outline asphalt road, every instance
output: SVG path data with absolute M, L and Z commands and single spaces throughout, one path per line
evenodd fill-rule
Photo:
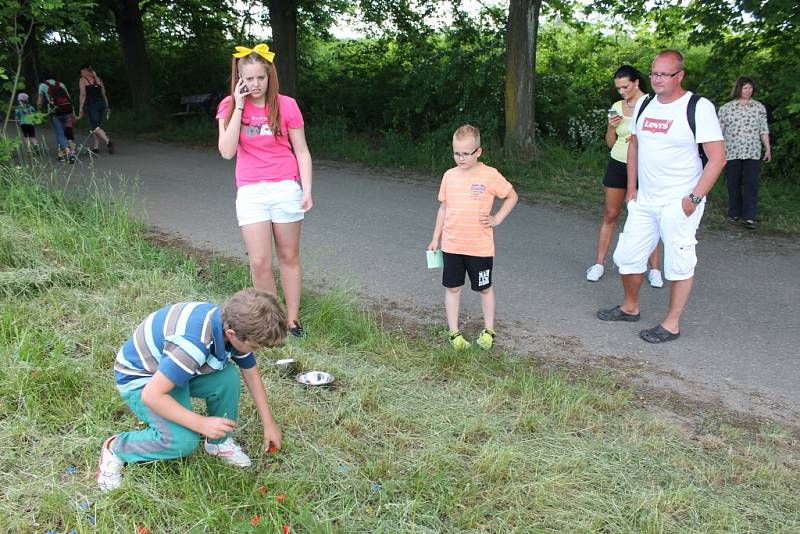
M 496 232 L 495 284 L 498 304 L 498 338 L 518 353 L 611 365 L 631 371 L 642 386 L 732 408 L 756 416 L 766 416 L 800 427 L 800 269 L 800 240 L 778 239 L 740 232 L 700 232 L 695 288 L 684 316 L 681 339 L 661 346 L 650 345 L 638 339 L 638 330 L 657 324 L 666 310 L 668 290 L 643 287 L 640 323 L 605 323 L 595 319 L 595 310 L 620 303 L 622 294 L 618 273 L 609 270 L 599 283 L 585 282 L 584 272 L 593 259 L 599 218 L 555 207 L 520 203 Z M 342 162 L 314 161 L 314 207 L 304 223 L 302 249 L 306 280 L 317 288 L 340 284 L 375 304 L 416 318 L 421 322 L 445 324 L 439 272 L 426 269 L 424 250 L 430 239 L 437 207 L 438 177 L 410 180 L 399 174 Z M 119 139 L 116 155 L 101 154 L 92 164 L 85 157 L 75 165 L 71 182 L 78 185 L 93 168 L 98 175 L 119 187 L 118 172 L 128 177 L 125 188 L 132 193 L 138 212 L 153 226 L 197 246 L 244 258 L 244 248 L 235 220 L 233 162 L 223 160 L 215 150 Z M 477 335 L 480 310 L 478 297 L 467 290 L 462 299 L 462 312 L 470 322 L 469 335 Z

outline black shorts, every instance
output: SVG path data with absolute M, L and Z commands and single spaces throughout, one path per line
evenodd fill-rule
M 605 175 L 603 179 L 603 185 L 610 188 L 627 189 L 627 165 L 610 157 L 609 158 Z
M 20 124 L 20 128 L 24 137 L 28 138 L 32 138 L 35 137 L 35 126 L 31 124 Z
M 452 288 L 464 286 L 465 274 L 469 275 L 472 290 L 477 291 L 481 291 L 490 288 L 492 284 L 493 257 L 480 257 L 443 252 L 443 266 L 442 283 L 445 287 Z

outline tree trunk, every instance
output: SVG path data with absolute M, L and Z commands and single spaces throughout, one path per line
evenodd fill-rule
M 536 46 L 539 22 L 539 16 L 542 0 L 511 0 L 507 25 L 506 40 L 505 128 L 505 137 L 504 141 L 506 150 L 516 150 L 524 154 L 531 154 L 535 148 L 535 68 Z
M 281 93 L 295 98 L 297 94 L 297 0 L 267 0 L 273 40 L 273 47 L 276 54 L 275 61 L 279 79 Z
M 138 0 L 120 0 L 112 7 L 115 17 L 115 23 L 123 53 L 128 76 L 133 105 L 135 109 L 142 109 L 147 107 L 151 100 L 153 93 L 152 77 L 145 45 L 145 39 L 141 12 Z
M 31 35 L 24 44 L 22 58 L 22 74 L 25 79 L 25 88 L 35 103 L 36 96 L 40 79 L 37 63 L 38 53 L 38 40 L 36 27 L 34 25 Z M 26 19 L 23 24 L 31 24 Z
M 15 100 L 15 91 L 19 84 L 19 81 L 22 74 L 24 50 L 26 45 L 34 31 L 35 25 L 32 21 L 22 18 L 22 26 L 16 15 L 14 17 L 14 34 L 11 36 L 20 39 L 20 41 L 14 41 L 13 46 L 16 57 L 16 66 L 14 73 L 13 81 L 11 85 L 13 89 L 10 93 L 7 109 L 4 115 L 0 132 L 0 137 L 6 138 L 8 125 L 11 118 Z M 30 94 L 32 100 L 35 101 L 36 92 Z M 27 30 L 24 29 L 24 24 L 27 24 Z

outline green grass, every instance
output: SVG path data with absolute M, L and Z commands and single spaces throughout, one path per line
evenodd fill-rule
M 181 460 L 128 466 L 121 489 L 101 495 L 94 480 L 99 445 L 107 435 L 137 427 L 113 385 L 112 363 L 117 349 L 144 316 L 166 303 L 190 299 L 220 301 L 249 281 L 246 266 L 221 259 L 198 261 L 185 251 L 159 247 L 145 239 L 146 229 L 129 219 L 124 203 L 97 189 L 76 201 L 46 187 L 46 173 L 33 178 L 23 169 L 2 169 L 0 176 L 0 513 L 0 524 L 8 532 L 94 532 L 131 532 L 140 524 L 155 532 L 278 532 L 286 524 L 295 532 L 796 532 L 800 527 L 800 457 L 792 434 L 774 426 L 755 432 L 709 421 L 692 433 L 649 415 L 611 375 L 543 372 L 530 360 L 507 354 L 453 353 L 442 338 L 430 343 L 385 328 L 340 290 L 304 298 L 302 312 L 310 337 L 259 354 L 259 362 L 284 439 L 284 449 L 269 458 L 259 454 L 261 427 L 246 394 L 236 438 L 255 457 L 252 469 L 231 468 L 199 452 Z M 278 375 L 269 362 L 282 357 L 298 358 L 303 369 L 325 369 L 338 377 L 335 389 L 305 389 Z M 256 514 L 262 520 L 257 528 L 250 523 Z

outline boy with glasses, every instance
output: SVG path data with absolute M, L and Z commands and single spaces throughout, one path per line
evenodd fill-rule
M 488 350 L 492 348 L 495 336 L 494 329 L 495 299 L 492 284 L 492 275 L 494 251 L 493 227 L 501 224 L 516 204 L 518 197 L 512 186 L 497 170 L 478 161 L 482 153 L 479 130 L 471 125 L 463 125 L 454 132 L 452 144 L 456 166 L 444 173 L 438 197 L 440 204 L 432 239 L 427 250 L 438 250 L 440 242 L 444 260 L 442 282 L 445 287 L 445 306 L 451 346 L 457 350 L 467 349 L 472 345 L 463 337 L 458 326 L 460 298 L 466 273 L 469 277 L 473 291 L 479 291 L 485 326 L 475 342 L 482 348 Z M 495 196 L 504 200 L 500 208 L 493 216 L 491 212 Z

